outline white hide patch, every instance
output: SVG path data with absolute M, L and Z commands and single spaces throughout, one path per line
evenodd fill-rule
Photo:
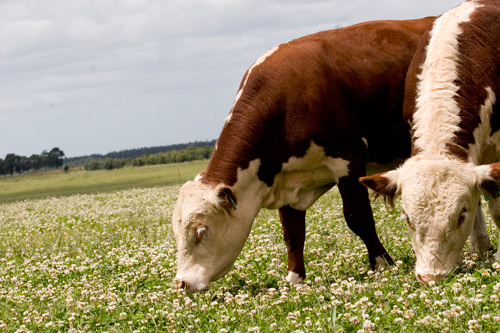
M 422 66 L 422 73 L 418 76 L 416 110 L 413 116 L 413 127 L 416 147 L 430 155 L 438 155 L 446 149 L 445 144 L 452 141 L 460 120 L 459 115 L 459 106 L 453 98 L 459 88 L 454 82 L 458 77 L 457 66 L 459 62 L 458 37 L 462 32 L 460 24 L 469 21 L 471 15 L 480 5 L 472 1 L 468 1 L 442 15 L 434 22 L 427 48 L 426 58 Z
M 366 138 L 362 137 L 362 140 L 367 148 L 368 148 L 368 142 Z
M 291 157 L 288 162 L 284 163 L 281 172 L 276 176 L 272 187 L 268 196 L 263 203 L 263 207 L 273 209 L 280 208 L 284 206 L 289 205 L 298 210 L 305 210 L 311 206 L 315 201 L 343 177 L 348 175 L 350 162 L 341 158 L 334 158 L 326 156 L 323 148 L 312 142 L 304 157 L 299 158 L 295 157 Z
M 232 114 L 235 107 L 242 94 L 244 89 L 253 69 L 263 63 L 267 57 L 268 58 L 271 55 L 278 50 L 279 46 L 277 46 L 269 50 L 259 58 L 257 60 L 248 70 L 246 76 L 245 80 L 241 88 L 238 92 L 235 98 L 233 105 L 229 114 L 225 121 L 228 122 L 231 120 Z
M 297 273 L 289 271 L 286 277 L 286 281 L 292 284 L 298 284 L 303 282 L 303 279 Z
M 496 101 L 496 97 L 491 87 L 486 87 L 487 97 L 479 112 L 481 122 L 478 127 L 474 130 L 473 134 L 475 141 L 469 148 L 469 161 L 477 165 L 497 161 L 500 150 L 499 131 L 492 136 L 491 135 L 491 118 L 493 110 L 493 106 Z

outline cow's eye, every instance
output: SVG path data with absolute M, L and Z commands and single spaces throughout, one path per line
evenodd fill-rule
M 200 243 L 204 237 L 208 234 L 208 228 L 205 226 L 200 226 L 202 227 L 198 227 L 195 232 L 196 243 Z
M 404 209 L 402 212 L 402 215 L 405 219 L 407 224 L 410 229 L 415 230 L 411 222 L 409 217 L 406 213 Z
M 461 225 L 464 221 L 467 216 L 467 212 L 466 208 L 463 208 L 457 220 L 457 227 L 460 227 Z

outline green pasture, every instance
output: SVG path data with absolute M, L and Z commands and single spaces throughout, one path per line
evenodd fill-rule
M 76 194 L 86 194 L 113 191 L 137 187 L 138 188 L 179 184 L 194 178 L 197 174 L 205 169 L 208 161 L 207 160 L 173 164 L 160 165 L 137 167 L 130 167 L 114 170 L 85 171 L 81 170 L 67 172 L 57 171 L 44 173 L 26 174 L 17 176 L 0 178 L 0 203 L 53 196 L 66 196 Z
M 285 281 L 287 256 L 277 211 L 261 210 L 242 252 L 227 275 L 212 284 L 208 290 L 189 295 L 175 286 L 177 250 L 171 224 L 171 217 L 181 185 L 161 186 L 191 178 L 206 166 L 206 162 L 97 172 L 76 172 L 25 176 L 0 179 L 3 201 L 0 205 L 0 332 L 179 332 L 484 332 L 500 332 L 500 265 L 493 257 L 493 251 L 482 257 L 468 252 L 470 245 L 466 244 L 463 264 L 438 283 L 421 286 L 414 276 L 415 258 L 398 202 L 392 211 L 380 200 L 373 203 L 378 235 L 396 263 L 375 272 L 370 270 L 366 247 L 347 227 L 342 214 L 342 199 L 335 187 L 308 209 L 305 254 L 307 277 L 303 284 L 291 285 Z M 494 246 L 498 245 L 496 229 L 488 215 L 487 228 Z M 72 191 L 93 192 L 68 196 Z M 14 197 L 32 199 L 13 202 Z M 55 197 L 36 199 L 50 195 Z

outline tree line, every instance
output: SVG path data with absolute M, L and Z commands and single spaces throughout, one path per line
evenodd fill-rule
M 207 159 L 211 156 L 216 140 L 211 141 L 195 142 L 165 146 L 133 149 L 110 153 L 105 155 L 94 154 L 89 156 L 85 156 L 66 158 L 64 152 L 56 147 L 49 151 L 44 150 L 41 154 L 34 154 L 29 157 L 13 154 L 7 154 L 4 159 L 0 159 L 0 175 L 10 175 L 59 168 L 64 165 L 65 171 L 69 170 L 70 167 L 79 167 L 83 166 L 85 170 L 108 170 L 117 169 L 127 166 L 139 166 L 185 162 L 190 161 Z
M 191 149 L 203 147 L 214 147 L 216 140 L 209 141 L 197 141 L 188 143 L 160 146 L 138 148 L 111 152 L 104 155 L 100 154 L 96 154 L 66 158 L 65 158 L 63 162 L 71 167 L 76 167 L 85 165 L 90 160 L 97 160 L 101 163 L 105 163 L 101 160 L 107 160 L 108 164 L 110 160 L 122 160 L 129 161 L 132 159 L 139 157 L 154 155 L 171 151 L 180 151 L 186 149 Z
M 189 148 L 178 150 L 172 150 L 165 152 L 153 154 L 149 154 L 132 158 L 110 158 L 110 157 L 102 159 L 87 159 L 84 165 L 85 170 L 89 171 L 98 170 L 108 170 L 117 169 L 128 166 L 138 167 L 148 165 L 152 165 L 187 162 L 188 161 L 201 160 L 210 158 L 214 147 L 212 146 L 203 146 L 205 147 Z
M 60 168 L 63 164 L 64 152 L 56 147 L 49 151 L 44 150 L 41 154 L 34 154 L 29 157 L 17 155 L 12 153 L 6 155 L 4 159 L 0 159 L 0 175 L 7 175 L 20 174 L 25 172 Z

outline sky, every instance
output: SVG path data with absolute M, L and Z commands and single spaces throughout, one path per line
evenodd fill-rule
M 311 33 L 378 19 L 409 19 L 441 14 L 459 4 L 458 0 L 182 0 L 0 0 L 0 159 L 9 153 L 27 156 L 57 147 L 63 150 L 67 157 L 106 153 L 120 150 L 217 139 L 232 105 L 244 73 L 260 55 L 279 44 Z

